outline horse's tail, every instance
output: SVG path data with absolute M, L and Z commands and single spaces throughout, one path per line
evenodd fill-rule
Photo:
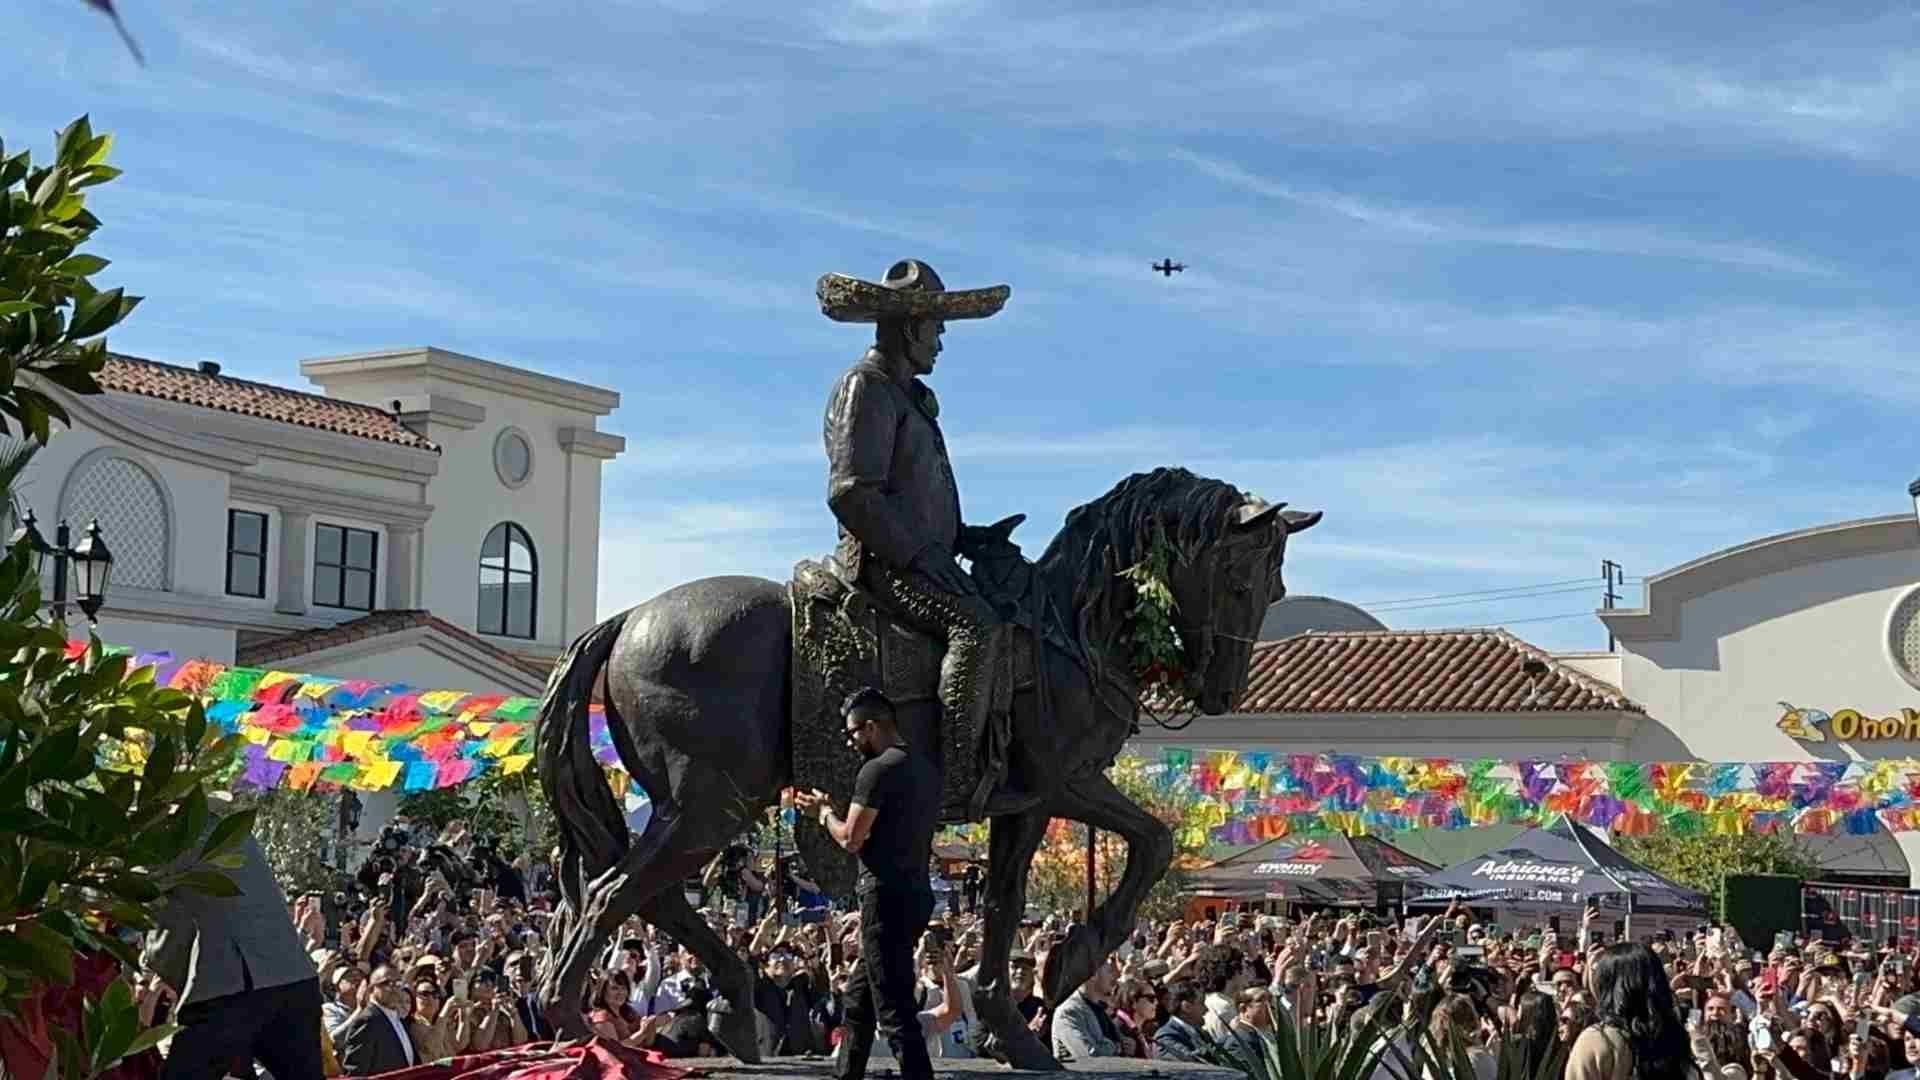
M 542 786 L 559 827 L 562 856 L 559 878 L 563 893 L 575 912 L 583 911 L 586 881 L 613 865 L 625 851 L 629 840 L 623 812 L 593 751 L 588 711 L 594 690 L 628 617 L 624 612 L 597 625 L 575 640 L 554 668 L 538 718 L 538 768 Z M 608 724 L 620 722 L 609 701 L 607 711 Z

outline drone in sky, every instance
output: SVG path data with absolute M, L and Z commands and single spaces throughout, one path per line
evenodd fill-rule
M 1164 259 L 1160 262 L 1152 265 L 1154 271 L 1162 273 L 1164 277 L 1170 278 L 1173 273 L 1185 271 L 1186 267 L 1181 263 L 1175 263 L 1170 260 Z

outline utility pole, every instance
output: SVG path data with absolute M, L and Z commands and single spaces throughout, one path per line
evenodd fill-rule
M 1610 559 L 1605 559 L 1602 564 L 1603 588 L 1603 610 L 1609 611 L 1614 610 L 1616 601 L 1621 597 L 1613 591 L 1615 586 L 1624 584 L 1624 576 L 1622 567 Z M 1608 639 L 1608 651 L 1613 652 L 1616 648 L 1616 642 L 1610 627 Z

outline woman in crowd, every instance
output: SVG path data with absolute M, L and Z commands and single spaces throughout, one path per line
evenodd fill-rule
M 673 1018 L 671 1012 L 642 1017 L 631 1003 L 632 989 L 630 978 L 624 971 L 616 969 L 600 979 L 594 988 L 590 999 L 594 1006 L 588 1014 L 588 1024 L 594 1034 L 611 1041 L 642 1048 L 653 1046 L 658 1034 Z
M 1435 1052 L 1452 1056 L 1456 1049 L 1464 1051 L 1473 1068 L 1475 1080 L 1496 1080 L 1499 1060 L 1484 1046 L 1485 1036 L 1482 1019 L 1473 998 L 1463 993 L 1452 993 L 1444 997 L 1433 1011 L 1429 1025 L 1432 1047 Z M 1453 1080 L 1469 1080 L 1464 1077 L 1454 1077 Z
M 1659 957 L 1643 944 L 1618 943 L 1590 953 L 1587 986 L 1595 1004 L 1596 1023 L 1581 1034 L 1571 1051 L 1565 1074 L 1566 1080 L 1687 1080 L 1698 1075 L 1690 1043 L 1675 1006 L 1673 990 Z
M 1542 1065 L 1567 1044 L 1561 1042 L 1558 1035 L 1558 1020 L 1554 996 L 1535 990 L 1520 994 L 1510 1034 L 1521 1042 L 1527 1078 L 1537 1076 Z
M 1153 986 L 1142 978 L 1124 978 L 1116 991 L 1113 1020 L 1122 1035 L 1132 1039 L 1136 1057 L 1144 1058 L 1151 1057 L 1152 1044 L 1158 1028 L 1158 994 Z
M 1560 1007 L 1558 1011 L 1556 1034 L 1561 1045 L 1570 1049 L 1581 1035 L 1593 1022 L 1593 1013 L 1583 1000 L 1570 997 Z
M 445 1007 L 442 990 L 430 975 L 416 974 L 412 986 L 413 1007 L 407 1032 L 416 1049 L 418 1060 L 424 1063 L 454 1056 L 462 1047 L 456 1031 L 456 1021 Z

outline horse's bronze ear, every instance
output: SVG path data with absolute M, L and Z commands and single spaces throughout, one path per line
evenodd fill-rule
M 1289 535 L 1305 531 L 1321 521 L 1323 515 L 1323 511 L 1304 512 L 1300 511 L 1288 511 L 1280 516 Z
M 1236 530 L 1249 531 L 1265 528 L 1272 520 L 1274 515 L 1288 504 L 1284 503 L 1268 504 L 1263 501 L 1251 501 L 1241 504 L 1233 513 L 1233 523 Z

